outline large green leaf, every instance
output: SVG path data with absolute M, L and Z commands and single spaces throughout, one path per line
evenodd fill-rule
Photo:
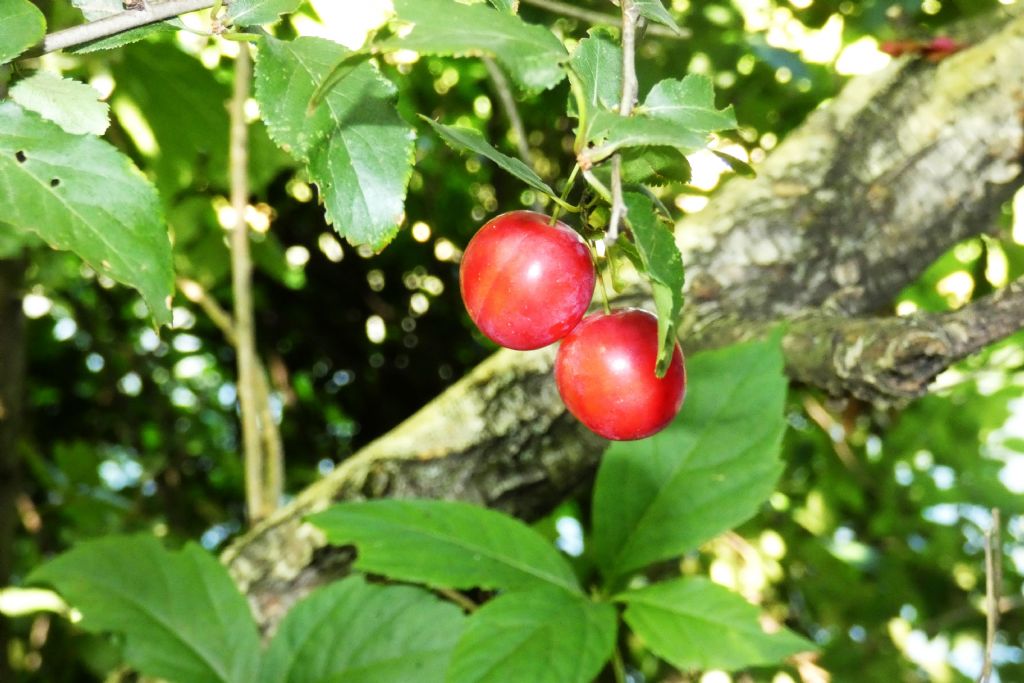
M 358 569 L 402 580 L 449 588 L 519 589 L 540 586 L 554 586 L 573 592 L 580 590 L 572 569 L 560 553 L 543 537 L 520 521 L 492 510 L 464 503 L 427 500 L 378 500 L 338 504 L 311 517 L 310 521 L 322 529 L 330 542 L 338 545 L 355 544 L 358 553 L 355 565 Z
M 55 248 L 73 251 L 97 271 L 140 291 L 158 324 L 170 323 L 170 301 L 173 289 L 171 248 L 157 193 L 125 156 L 103 140 L 89 136 L 74 135 L 11 102 L 0 103 L 0 221 L 34 232 Z
M 633 0 L 635 5 L 639 10 L 641 15 L 649 20 L 662 24 L 670 28 L 678 34 L 682 35 L 681 31 L 674 19 L 669 13 L 661 0 Z
M 69 133 L 102 135 L 109 125 L 109 106 L 99 100 L 100 94 L 89 85 L 45 71 L 40 71 L 29 78 L 19 81 L 10 91 L 10 97 L 24 108 L 36 112 L 44 118 L 56 123 Z
M 616 599 L 628 605 L 623 616 L 631 628 L 655 654 L 680 669 L 721 669 L 730 670 L 775 664 L 794 654 L 815 649 L 813 644 L 784 628 L 774 633 L 766 633 L 760 625 L 758 609 L 733 592 L 704 578 L 694 577 L 656 583 L 644 588 L 621 593 Z
M 488 603 L 472 615 L 454 653 L 447 679 L 448 683 L 508 683 L 512 682 L 549 683 L 591 683 L 610 657 L 615 641 L 617 617 L 614 607 L 560 591 L 537 590 L 503 595 Z
M 751 517 L 772 491 L 782 468 L 778 455 L 785 424 L 783 413 L 787 384 L 779 339 L 746 343 L 700 354 L 689 359 L 687 397 L 680 415 L 667 429 L 645 441 L 614 443 L 603 459 L 595 485 L 593 518 L 595 559 L 610 584 L 647 565 L 682 554 Z
M 261 679 L 264 683 L 318 683 L 349 681 L 363 683 L 392 683 L 403 681 L 422 683 L 442 683 L 452 652 L 464 626 L 463 613 L 452 604 L 443 602 L 424 590 L 405 586 L 376 586 L 357 576 L 320 588 L 290 610 L 278 629 L 264 660 Z
M 82 543 L 32 572 L 28 582 L 52 584 L 67 602 L 83 614 L 81 626 L 91 632 L 114 632 L 124 635 L 124 656 L 127 663 L 145 674 L 181 683 L 251 683 L 257 675 L 260 653 L 258 633 L 247 602 L 218 561 L 197 545 L 189 544 L 177 552 L 166 551 L 155 537 L 147 536 L 112 536 Z
M 466 150 L 479 154 L 491 160 L 504 170 L 513 175 L 531 187 L 551 196 L 557 196 L 551 188 L 528 166 L 522 161 L 516 158 L 508 156 L 497 150 L 488 143 L 481 133 L 473 129 L 459 126 L 449 126 L 438 123 L 426 117 L 422 117 L 452 148 L 459 151 Z
M 229 123 L 225 103 L 230 97 L 230 87 L 221 82 L 193 56 L 187 54 L 170 43 L 154 42 L 125 47 L 124 59 L 114 61 L 111 66 L 113 76 L 117 84 L 115 99 L 128 98 L 133 106 L 128 112 L 141 114 L 152 133 L 157 147 L 156 155 L 150 167 L 155 171 L 157 184 L 163 194 L 170 196 L 184 188 L 211 183 L 226 188 L 226 177 Z M 116 105 L 114 113 L 126 113 Z M 153 87 L 153 82 L 159 82 L 161 87 Z M 187 118 L 189 125 L 181 125 Z
M 240 26 L 259 25 L 274 22 L 283 14 L 289 14 L 297 10 L 303 0 L 232 0 L 228 5 L 227 17 L 233 23 Z
M 596 113 L 589 129 L 588 140 L 599 145 L 588 154 L 593 164 L 605 159 L 619 150 L 634 147 L 671 147 L 687 153 L 704 148 L 707 139 L 705 134 L 689 130 L 668 119 L 637 115 L 625 117 L 613 112 L 601 110 Z
M 595 113 L 601 109 L 610 110 L 616 107 L 621 96 L 622 82 L 622 53 L 621 48 L 606 29 L 596 28 L 589 31 L 589 36 L 579 42 L 569 61 L 569 76 L 573 96 L 570 102 L 570 113 L 576 115 L 581 123 L 578 139 L 582 141 L 590 138 L 589 129 Z
M 737 124 L 734 112 L 731 106 L 721 110 L 715 107 L 713 83 L 708 76 L 699 74 L 689 74 L 682 80 L 668 79 L 661 81 L 654 86 L 639 109 L 638 113 L 671 121 L 691 131 L 699 133 L 708 133 L 735 128 Z
M 398 115 L 395 106 L 396 91 L 392 83 L 381 76 L 372 62 L 363 62 L 327 94 L 311 114 L 308 106 L 321 81 L 349 51 L 336 43 L 316 38 L 301 38 L 287 42 L 268 37 L 262 41 L 256 69 L 256 95 L 271 136 L 283 149 L 308 165 L 310 179 L 320 187 L 328 221 L 353 244 L 366 244 L 381 250 L 395 235 L 404 210 L 404 199 L 412 169 L 414 132 Z
M 45 17 L 37 7 L 27 0 L 0 0 L 0 23 L 4 27 L 0 32 L 0 64 L 7 63 L 41 40 L 45 34 L 46 24 Z
M 554 34 L 544 26 L 526 24 L 517 16 L 482 5 L 464 5 L 451 0 L 394 0 L 398 21 L 413 25 L 410 32 L 382 43 L 378 47 L 384 50 L 407 49 L 426 54 L 461 56 L 492 55 L 503 66 L 510 76 L 524 91 L 534 92 L 550 88 L 558 84 L 565 75 L 560 63 L 568 57 L 565 48 Z
M 650 278 L 658 319 L 659 351 L 657 373 L 663 377 L 671 362 L 676 343 L 676 332 L 683 305 L 684 270 L 681 255 L 675 241 L 671 227 L 661 222 L 652 201 L 647 196 L 629 191 L 623 197 L 627 209 L 626 218 L 629 225 L 646 274 Z

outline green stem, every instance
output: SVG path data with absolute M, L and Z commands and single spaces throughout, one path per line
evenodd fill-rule
M 573 186 L 580 169 L 579 165 L 575 164 L 567 180 L 560 197 L 552 214 L 550 225 L 555 225 L 561 212 L 563 205 L 567 205 L 567 198 Z
M 616 683 L 627 683 L 628 679 L 626 673 L 625 666 L 620 648 L 617 643 L 613 651 L 612 665 Z

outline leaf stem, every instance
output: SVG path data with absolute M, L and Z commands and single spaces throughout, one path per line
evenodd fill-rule
M 571 18 L 578 19 L 592 24 L 614 26 L 617 22 L 617 17 L 612 14 L 607 14 L 581 8 L 571 4 L 557 0 L 519 0 L 524 4 L 530 5 L 557 14 Z M 647 32 L 655 36 L 679 40 L 690 36 L 689 30 L 681 29 L 677 32 L 669 28 L 658 25 L 648 26 Z
M 574 184 L 580 169 L 579 165 L 575 164 L 572 169 L 561 194 L 560 199 L 562 203 L 567 203 L 567 198 Z M 562 209 L 562 204 L 556 203 L 556 206 L 552 213 L 550 221 L 550 225 L 554 226 L 557 222 Z
M 993 653 L 1000 616 L 1000 600 L 1002 577 L 1001 533 L 1001 517 L 999 508 L 991 509 L 992 519 L 991 527 L 985 534 L 986 596 L 986 642 L 984 651 L 983 666 L 978 679 L 978 683 L 989 683 L 993 669 Z

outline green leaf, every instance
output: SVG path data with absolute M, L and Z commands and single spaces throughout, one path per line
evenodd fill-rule
M 310 521 L 323 530 L 331 543 L 338 545 L 355 544 L 358 553 L 355 567 L 363 571 L 382 574 L 395 579 L 448 588 L 520 589 L 541 586 L 553 586 L 579 593 L 579 585 L 571 567 L 562 555 L 538 533 L 518 520 L 492 510 L 464 503 L 427 500 L 376 500 L 339 504 L 311 517 Z
M 667 26 L 679 35 L 683 34 L 676 22 L 663 5 L 662 0 L 634 0 L 634 4 L 639 10 L 641 15 L 651 21 Z
M 68 603 L 83 613 L 81 626 L 89 632 L 116 632 L 125 636 L 124 656 L 127 663 L 147 675 L 184 683 L 249 683 L 256 678 L 260 655 L 259 636 L 247 602 L 218 561 L 197 545 L 189 544 L 177 552 L 166 551 L 152 536 L 112 536 L 82 543 L 32 572 L 28 582 L 52 584 Z
M 691 167 L 686 157 L 676 149 L 671 147 L 646 147 L 621 150 L 622 168 L 622 181 L 627 184 L 641 184 L 655 186 L 675 185 L 688 183 L 691 177 Z M 611 165 L 605 164 L 594 168 L 593 173 L 608 187 L 611 183 Z
M 508 683 L 514 681 L 537 683 L 590 683 L 603 667 L 612 653 L 617 627 L 617 616 L 613 605 L 592 602 L 587 598 L 553 590 L 537 590 L 503 595 L 489 602 L 469 618 L 466 629 L 455 650 L 446 683 Z
M 708 133 L 736 128 L 737 122 L 731 106 L 721 110 L 715 107 L 713 83 L 708 76 L 700 74 L 689 74 L 682 80 L 668 79 L 661 81 L 654 86 L 646 98 L 644 104 L 638 110 L 638 114 L 671 121 L 695 133 Z
M 746 162 L 729 154 L 716 150 L 711 150 L 716 156 L 729 166 L 731 170 L 741 176 L 749 178 L 755 178 L 757 174 L 753 167 Z
M 87 53 L 100 50 L 116 48 L 136 42 L 156 33 L 169 32 L 185 27 L 180 19 L 175 18 L 166 21 L 142 26 L 76 47 L 73 51 L 77 53 Z M 81 10 L 87 20 L 94 21 L 125 12 L 123 0 L 72 0 L 72 4 Z
M 0 64 L 7 63 L 40 41 L 44 37 L 46 29 L 45 17 L 37 7 L 27 0 L 0 0 L 0 18 L 3 24 L 3 29 L 0 33 Z
M 524 23 L 518 16 L 499 11 L 484 5 L 465 5 L 449 0 L 395 0 L 394 5 L 399 22 L 414 26 L 408 34 L 390 39 L 377 46 L 384 50 L 408 49 L 424 54 L 459 56 L 491 55 L 499 62 L 522 90 L 530 93 L 552 88 L 565 76 L 561 64 L 567 57 L 566 50 L 558 38 L 546 27 Z
M 489 0 L 490 4 L 497 9 L 503 11 L 514 14 L 518 11 L 519 0 Z
M 657 373 L 662 377 L 670 365 L 676 342 L 676 331 L 683 305 L 684 270 L 682 260 L 671 228 L 660 221 L 653 203 L 647 196 L 628 191 L 623 198 L 627 209 L 626 218 L 634 237 L 635 243 L 646 273 L 651 281 L 658 318 L 659 350 Z
M 101 102 L 99 93 L 89 85 L 48 72 L 40 71 L 29 78 L 19 81 L 10 91 L 10 97 L 24 108 L 36 112 L 44 118 L 57 123 L 68 133 L 102 135 L 109 125 L 109 107 L 105 102 Z
M 16 257 L 20 255 L 27 249 L 36 247 L 42 244 L 40 240 L 33 233 L 25 231 L 20 231 L 12 226 L 0 222 L 0 259 L 7 259 Z
M 396 90 L 392 83 L 381 76 L 372 62 L 362 63 L 326 94 L 321 104 L 310 114 L 307 108 L 320 83 L 350 51 L 335 43 L 317 38 L 300 38 L 289 42 L 266 37 L 261 44 L 256 70 L 256 94 L 272 140 L 296 158 L 307 163 L 310 179 L 317 184 L 323 197 L 328 222 L 353 244 L 368 244 L 379 251 L 395 236 L 404 210 L 405 195 L 412 170 L 414 133 L 395 111 Z
M 687 362 L 687 398 L 679 417 L 665 430 L 644 441 L 614 443 L 603 458 L 595 487 L 593 520 L 595 557 L 609 585 L 650 564 L 683 554 L 751 517 L 771 493 L 782 468 L 778 456 L 785 423 L 783 412 L 787 386 L 780 343 L 777 337 L 768 341 L 746 343 L 696 355 Z
M 702 149 L 706 143 L 706 135 L 688 129 L 670 120 L 637 115 L 624 117 L 616 113 L 602 110 L 595 114 L 589 133 L 589 142 L 599 143 L 598 147 L 589 150 L 591 163 L 596 163 L 609 157 L 621 149 L 636 147 L 671 147 L 687 153 Z
M 815 649 L 813 644 L 786 629 L 769 634 L 760 627 L 758 609 L 733 592 L 704 578 L 693 577 L 662 582 L 620 594 L 615 598 L 627 605 L 624 618 L 631 628 L 655 654 L 681 670 L 716 669 L 732 670 L 776 664 L 794 654 Z
M 99 138 L 73 135 L 11 102 L 0 103 L 0 221 L 34 232 L 54 248 L 73 251 L 98 272 L 140 291 L 158 324 L 169 323 L 173 281 L 171 247 L 156 191 L 123 154 Z
M 152 133 L 158 149 L 150 167 L 155 171 L 157 184 L 163 195 L 170 196 L 185 188 L 212 183 L 220 187 L 227 187 L 226 177 L 229 123 L 225 103 L 231 96 L 230 87 L 220 81 L 193 56 L 185 53 L 171 43 L 153 42 L 125 47 L 123 58 L 111 64 L 112 75 L 116 83 L 114 112 L 120 117 L 126 112 L 119 105 L 122 97 L 131 101 L 131 112 L 141 114 Z M 159 82 L 161 87 L 153 87 L 154 82 Z M 181 125 L 187 118 L 189 125 Z
M 405 586 L 380 586 L 369 584 L 362 577 L 356 576 L 318 589 L 291 609 L 280 625 L 265 657 L 261 679 L 265 683 L 310 683 L 352 681 L 362 683 L 392 683 L 400 681 L 415 681 L 419 683 L 439 683 L 443 681 L 455 645 L 463 630 L 465 620 L 460 610 L 421 589 Z
M 513 175 L 531 187 L 551 196 L 557 196 L 553 189 L 544 182 L 532 169 L 519 159 L 506 155 L 492 147 L 478 131 L 467 127 L 443 125 L 421 115 L 422 119 L 428 123 L 456 151 L 467 150 L 485 157 L 496 163 L 499 167 Z
M 578 117 L 580 121 L 578 140 L 584 141 L 590 139 L 589 131 L 594 114 L 601 109 L 609 110 L 617 107 L 622 87 L 622 51 L 607 29 L 595 28 L 589 31 L 589 36 L 580 41 L 569 60 L 569 76 L 573 96 L 570 100 L 569 113 Z
M 282 15 L 295 12 L 302 3 L 302 0 L 232 0 L 227 6 L 227 17 L 230 22 L 239 26 L 245 26 L 260 25 L 275 22 Z

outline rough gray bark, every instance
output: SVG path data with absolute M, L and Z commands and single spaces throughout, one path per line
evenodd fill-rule
M 0 587 L 9 585 L 13 564 L 14 541 L 17 521 L 15 501 L 19 488 L 17 444 L 21 421 L 25 366 L 24 351 L 24 317 L 22 309 L 22 289 L 26 263 L 20 259 L 0 260 Z M 7 680 L 12 676 L 7 655 L 10 634 L 8 620 L 0 614 L 0 681 Z
M 894 295 L 953 243 L 994 229 L 1000 209 L 1024 180 L 1024 69 L 1024 15 L 1017 11 L 974 47 L 936 65 L 916 60 L 901 60 L 881 73 L 853 80 L 838 98 L 814 114 L 775 151 L 754 180 L 732 180 L 705 211 L 682 222 L 676 232 L 689 272 L 688 301 L 680 334 L 687 353 L 758 335 L 780 321 L 792 321 L 784 343 L 792 376 L 832 391 L 891 401 L 918 395 L 936 373 L 953 361 L 1021 325 L 1021 286 L 963 313 L 932 319 L 885 318 Z M 566 414 L 551 380 L 552 349 L 529 353 L 499 352 L 388 435 L 372 443 L 229 548 L 222 557 L 251 599 L 260 621 L 269 629 L 306 591 L 345 572 L 347 551 L 329 548 L 316 530 L 302 523 L 303 516 L 344 498 L 417 496 L 469 500 L 528 518 L 541 514 L 591 477 L 605 445 Z M 972 324 L 997 310 L 1003 323 L 972 332 Z M 911 370 L 909 380 L 891 365 Z M 644 301 L 642 293 L 623 303 Z

